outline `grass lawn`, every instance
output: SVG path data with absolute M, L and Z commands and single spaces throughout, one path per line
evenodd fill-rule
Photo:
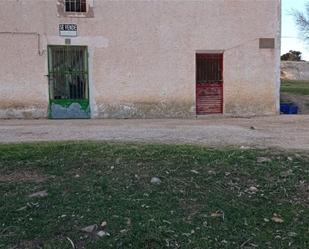
M 98 249 L 113 248 L 202 248 L 279 248 L 293 248 L 304 249 L 309 248 L 309 222 L 308 183 L 309 157 L 305 154 L 286 153 L 266 150 L 214 149 L 185 145 L 158 145 L 84 142 L 76 143 L 67 142 L 11 145 L 0 145 L 0 248 L 55 248 L 66 249 L 73 248 L 71 241 L 76 248 Z M 104 229 L 111 236 L 97 237 L 95 232 L 87 233 L 79 230 L 93 224 L 99 225 L 104 221 L 108 223 Z M 29 194 L 45 190 L 49 194 L 44 197 L 29 197 Z M 162 184 L 152 184 L 150 179 L 155 176 L 159 177 Z
M 300 81 L 284 80 L 286 81 L 281 81 L 281 92 L 283 93 L 287 93 L 301 95 L 309 95 L 309 82 L 305 81 Z

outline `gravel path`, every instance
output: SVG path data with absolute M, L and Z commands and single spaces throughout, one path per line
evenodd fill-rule
M 80 140 L 103 140 L 149 142 L 176 143 L 182 143 L 199 144 L 211 146 L 246 146 L 264 148 L 270 148 L 274 147 L 284 149 L 309 150 L 309 116 L 297 115 L 293 116 L 256 117 L 252 118 L 227 118 L 221 117 L 192 120 L 166 119 L 130 120 L 57 120 L 0 120 L 0 143 L 13 143 L 18 142 L 41 141 Z

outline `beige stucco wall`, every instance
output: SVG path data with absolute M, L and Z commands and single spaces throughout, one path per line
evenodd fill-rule
M 90 91 L 91 113 L 92 117 L 193 117 L 195 113 L 195 53 L 202 51 L 224 51 L 224 113 L 240 115 L 265 115 L 278 113 L 279 101 L 280 55 L 280 0 L 220 0 L 182 1 L 178 0 L 128 1 L 91 0 L 94 17 L 61 17 L 57 8 L 57 0 L 6 0 L 0 2 L 0 117 L 46 117 L 48 106 L 47 55 L 46 51 L 47 45 L 64 45 L 64 38 L 58 36 L 58 25 L 62 23 L 76 23 L 78 27 L 78 37 L 71 39 L 72 45 L 87 45 L 89 51 Z M 259 38 L 276 38 L 276 49 L 259 49 Z M 19 32 L 33 32 L 28 34 Z M 16 32 L 11 34 L 5 32 Z

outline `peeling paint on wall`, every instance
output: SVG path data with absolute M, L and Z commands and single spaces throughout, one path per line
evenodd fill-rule
M 34 119 L 47 118 L 47 107 L 45 108 L 34 106 L 33 107 L 21 108 L 1 108 L 0 106 L 0 119 Z

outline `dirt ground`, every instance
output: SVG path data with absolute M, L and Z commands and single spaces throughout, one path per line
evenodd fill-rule
M 88 140 L 117 141 L 142 142 L 177 143 L 197 144 L 217 147 L 220 146 L 239 146 L 263 148 L 276 148 L 298 150 L 309 150 L 309 115 L 283 115 L 279 116 L 265 117 L 243 118 L 211 117 L 212 118 L 185 120 L 174 119 L 122 120 L 16 120 L 0 120 L 0 143 L 8 143 L 38 141 Z

